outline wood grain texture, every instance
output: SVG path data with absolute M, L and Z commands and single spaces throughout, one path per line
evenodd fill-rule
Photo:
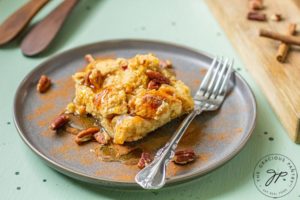
M 16 37 L 28 24 L 31 20 L 38 12 L 41 8 L 49 2 L 49 0 L 31 0 L 10 16 L 6 19 L 0 27 L 0 45 L 6 44 Z
M 31 56 L 35 55 L 45 50 L 54 38 L 61 28 L 68 15 L 71 11 L 78 1 L 79 0 L 66 0 L 57 7 L 47 16 L 38 24 L 31 30 L 23 40 L 21 44 L 21 49 L 24 55 Z
M 275 13 L 280 13 L 285 19 L 281 22 L 274 22 L 269 19 L 265 22 L 250 21 L 245 18 L 249 10 L 247 1 L 235 0 L 228 0 L 225 5 L 223 0 L 206 0 L 207 4 L 225 31 L 229 39 L 240 54 L 243 60 L 245 65 L 261 88 L 287 131 L 291 139 L 295 142 L 300 143 L 300 134 L 299 130 L 300 118 L 300 54 L 299 49 L 290 52 L 286 63 L 282 64 L 276 60 L 276 52 L 280 42 L 267 39 L 258 36 L 258 30 L 262 28 L 271 30 L 285 34 L 289 23 L 299 23 L 300 15 L 300 9 L 294 1 L 290 0 L 285 1 L 279 0 L 264 0 L 265 9 L 260 12 L 266 13 L 269 17 Z

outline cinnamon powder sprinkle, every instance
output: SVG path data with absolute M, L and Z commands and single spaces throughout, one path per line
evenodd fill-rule
M 54 84 L 53 90 L 42 95 L 39 95 L 39 97 L 42 101 L 46 103 L 47 101 L 50 105 L 51 102 L 53 105 L 54 101 L 55 100 L 62 99 L 66 100 L 66 102 L 70 100 L 74 94 L 74 89 L 75 91 L 74 85 L 74 81 L 73 83 L 72 77 L 67 77 L 57 80 L 53 80 Z
M 54 83 L 53 90 L 43 94 L 37 94 L 39 99 L 41 100 L 41 101 L 34 111 L 26 116 L 27 120 L 35 122 L 41 127 L 51 123 L 52 118 L 50 119 L 47 117 L 44 119 L 40 117 L 43 116 L 48 116 L 49 111 L 57 110 L 58 114 L 62 108 L 58 107 L 55 102 L 59 99 L 62 99 L 67 102 L 71 99 L 72 99 L 74 88 L 74 84 L 70 76 L 66 78 L 63 78 L 59 80 L 55 80 L 53 81 Z M 35 119 L 40 119 L 40 120 L 36 122 Z M 50 117 L 55 117 L 56 116 L 52 116 Z
M 126 165 L 126 169 L 121 170 L 117 170 L 117 167 L 108 167 L 104 169 L 98 170 L 96 171 L 95 175 L 99 177 L 105 177 L 109 176 L 109 179 L 118 181 L 129 182 L 134 182 L 134 178 L 136 174 L 137 172 L 138 174 L 139 169 L 135 166 Z
M 44 103 L 46 104 L 42 104 L 39 106 L 31 113 L 26 116 L 27 120 L 29 120 L 30 121 L 40 117 L 41 116 L 46 113 L 53 109 L 55 105 L 52 103 Z
M 201 80 L 194 80 L 194 82 L 192 82 L 196 85 L 200 86 L 201 82 Z
M 136 165 L 130 165 L 111 163 L 104 163 L 99 159 L 97 157 L 95 150 L 98 144 L 92 142 L 84 146 L 79 146 L 74 143 L 74 135 L 63 132 L 57 136 L 47 129 L 47 131 L 43 132 L 41 136 L 50 136 L 49 140 L 59 140 L 63 143 L 60 146 L 52 147 L 49 152 L 51 156 L 60 158 L 77 163 L 84 166 L 90 166 L 93 164 L 101 166 L 98 170 L 93 172 L 96 176 L 106 178 L 113 180 L 128 182 L 134 182 L 134 177 L 139 170 Z M 59 102 L 59 105 L 63 106 L 65 102 L 69 102 L 72 98 L 74 94 L 74 83 L 70 76 L 57 80 L 53 80 L 54 84 L 52 90 L 42 95 L 38 95 L 38 97 L 42 102 L 35 110 L 26 117 L 40 127 L 45 127 L 49 125 L 53 119 L 52 113 L 59 113 L 62 108 L 57 106 L 55 102 Z M 191 148 L 195 148 L 199 145 L 210 143 L 209 145 L 213 146 L 223 142 L 230 142 L 232 138 L 243 132 L 243 128 L 238 128 L 232 129 L 232 132 L 224 133 L 216 133 L 212 134 L 204 130 L 207 126 L 202 123 L 195 122 L 190 125 L 179 144 L 178 149 L 187 147 Z M 210 161 L 213 156 L 213 152 L 200 152 L 195 162 L 182 166 L 176 165 L 172 162 L 168 165 L 167 176 L 170 177 L 186 173 L 187 171 L 191 171 L 200 166 L 206 165 Z M 162 128 L 164 134 L 156 133 L 152 134 L 147 137 L 139 144 L 140 148 L 153 153 L 167 142 L 172 135 Z M 218 124 L 210 123 L 207 125 L 211 127 L 227 124 L 226 119 L 221 119 Z M 207 73 L 207 69 L 203 68 L 198 72 L 203 76 Z M 240 112 L 233 108 L 229 110 L 222 110 L 222 112 Z M 198 86 L 202 82 L 199 80 L 195 80 L 192 85 Z M 190 72 L 184 72 L 179 76 L 191 75 Z M 119 148 L 120 154 L 128 150 L 126 149 Z M 38 119 L 39 117 L 44 115 L 44 118 Z M 103 167 L 102 164 L 110 167 Z M 90 152 L 91 148 L 94 152 Z
M 222 142 L 229 140 L 232 135 L 231 135 L 228 133 L 220 133 L 216 134 L 208 134 L 205 136 L 205 140 L 206 139 L 209 141 L 217 141 L 219 142 L 224 141 Z
M 201 76 L 204 76 L 206 74 L 207 70 L 206 68 L 201 68 L 199 71 Z
M 243 132 L 243 128 L 237 128 L 236 127 L 235 132 L 239 134 Z

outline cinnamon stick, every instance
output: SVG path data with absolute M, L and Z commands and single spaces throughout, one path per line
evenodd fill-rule
M 297 45 L 300 46 L 300 37 L 297 37 L 289 35 L 285 35 L 274 32 L 268 30 L 262 29 L 261 28 L 259 32 L 259 36 L 260 36 L 276 40 L 278 40 L 287 44 L 293 45 Z
M 289 48 L 289 45 L 283 42 L 282 42 L 279 47 L 277 52 L 276 59 L 280 62 L 284 62 L 286 58 Z M 296 24 L 292 24 L 294 23 L 290 24 L 289 23 L 288 32 L 287 30 L 287 35 L 294 35 L 296 31 Z

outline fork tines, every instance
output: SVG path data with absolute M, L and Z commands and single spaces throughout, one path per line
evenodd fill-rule
M 233 64 L 233 60 L 229 61 L 228 57 L 225 60 L 222 56 L 221 60 L 219 57 L 215 57 L 212 62 L 212 63 L 203 80 L 198 91 L 197 92 L 197 96 L 199 95 L 203 98 L 216 98 L 219 96 L 225 96 L 225 95 L 227 91 L 227 86 L 232 70 Z

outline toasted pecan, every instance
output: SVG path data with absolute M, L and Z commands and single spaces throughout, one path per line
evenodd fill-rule
M 95 133 L 99 132 L 100 129 L 96 127 L 91 127 L 93 128 L 90 128 L 83 130 L 76 135 L 75 142 L 80 145 L 81 144 L 82 144 L 93 139 L 95 137 L 93 137 Z
M 250 11 L 249 13 L 248 11 L 247 18 L 247 19 L 251 20 L 260 21 L 266 21 L 267 19 L 265 14 L 263 13 L 258 12 L 254 11 Z
M 61 114 L 63 115 L 59 115 L 57 118 L 56 117 L 53 121 L 50 126 L 50 129 L 55 130 L 59 129 L 60 128 L 66 124 L 69 120 L 69 116 L 68 116 L 64 114 Z
M 150 80 L 147 87 L 149 89 L 155 89 L 155 90 L 159 89 L 159 88 L 161 84 L 157 82 L 154 80 Z
M 37 91 L 41 93 L 43 93 L 47 91 L 50 87 L 51 85 L 51 81 L 46 75 L 42 75 L 39 80 L 37 86 Z
M 194 151 L 195 150 L 179 150 L 181 151 L 176 151 L 175 155 L 173 159 L 173 162 L 177 164 L 184 165 L 190 162 L 192 162 L 196 159 L 196 155 Z
M 141 155 L 141 156 L 137 165 L 140 169 L 142 169 L 151 163 L 153 159 L 149 153 L 145 152 L 144 151 Z
M 263 5 L 261 0 L 250 0 L 249 3 L 249 5 L 250 9 L 255 10 L 259 10 L 263 9 Z
M 150 80 L 154 80 L 159 83 L 162 84 L 170 84 L 170 80 L 164 76 L 164 75 L 159 72 L 158 72 L 151 70 L 146 70 L 146 74 L 149 78 Z
M 163 84 L 170 84 L 170 80 L 162 74 L 159 72 L 151 70 L 146 70 L 146 74 L 150 80 L 147 87 L 149 89 L 159 89 L 160 85 Z

